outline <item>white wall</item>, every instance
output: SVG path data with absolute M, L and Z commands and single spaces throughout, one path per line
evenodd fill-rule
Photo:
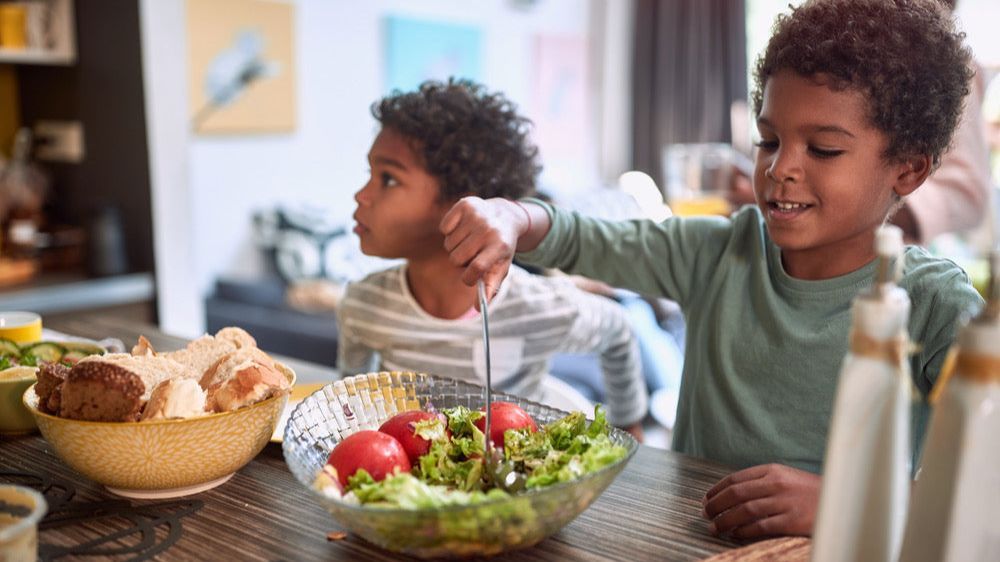
M 589 35 L 590 0 L 539 0 L 533 3 L 504 0 L 421 0 L 296 0 L 297 124 L 293 134 L 241 136 L 194 136 L 187 130 L 187 80 L 184 60 L 178 61 L 179 46 L 185 46 L 183 0 L 142 0 L 142 23 L 154 199 L 154 220 L 161 327 L 168 331 L 193 337 L 203 330 L 202 300 L 219 274 L 234 272 L 252 275 L 260 266 L 250 241 L 250 215 L 255 209 L 271 207 L 278 202 L 309 202 L 330 207 L 347 219 L 354 210 L 352 196 L 366 178 L 366 153 L 377 129 L 368 106 L 383 94 L 383 18 L 389 14 L 478 26 L 484 34 L 482 80 L 491 89 L 503 91 L 523 108 L 529 104 L 532 39 L 538 33 Z
M 140 20 L 150 173 L 158 310 L 160 326 L 169 332 L 180 335 L 195 336 L 201 331 L 204 323 L 204 308 L 196 284 L 191 281 L 196 274 L 197 261 L 194 225 L 192 215 L 193 199 L 189 186 L 188 150 L 189 138 L 187 123 L 188 110 L 183 50 L 178 51 L 178 38 L 183 36 L 184 22 L 183 0 L 140 0 Z
M 960 26 L 967 34 L 967 40 L 975 56 L 980 63 L 991 67 L 1000 68 L 1000 23 L 1000 0 L 959 0 L 956 7 L 956 13 Z

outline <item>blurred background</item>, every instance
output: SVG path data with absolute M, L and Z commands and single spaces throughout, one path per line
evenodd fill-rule
M 235 322 L 250 328 L 266 348 L 268 337 L 282 342 L 279 350 L 332 365 L 330 342 L 337 330 L 328 313 L 336 305 L 336 286 L 385 264 L 362 257 L 349 231 L 354 193 L 367 178 L 366 153 L 378 129 L 368 110 L 372 102 L 396 88 L 411 89 L 424 79 L 462 76 L 504 92 L 533 120 L 544 169 L 538 188 L 559 202 L 602 215 L 663 217 L 663 213 L 729 212 L 726 201 L 716 197 L 751 160 L 753 121 L 746 104 L 752 63 L 765 44 L 775 15 L 788 8 L 788 0 L 439 0 L 21 0 L 0 2 L 0 309 L 31 309 L 53 317 L 92 309 L 160 325 L 167 332 L 189 337 Z M 1000 1 L 960 0 L 956 13 L 988 87 L 983 110 L 993 140 L 994 164 L 1000 137 L 1000 63 Z M 334 289 L 289 292 L 317 280 L 331 281 Z

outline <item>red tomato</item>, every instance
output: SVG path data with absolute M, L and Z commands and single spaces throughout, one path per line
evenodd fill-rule
M 491 409 L 492 416 L 491 423 L 491 433 L 490 438 L 497 447 L 504 447 L 504 434 L 507 429 L 519 429 L 527 427 L 532 433 L 538 430 L 533 418 L 518 405 L 507 402 L 493 402 Z M 485 431 L 485 416 L 474 422 L 481 431 Z M 485 408 L 479 409 L 485 412 Z
M 392 436 L 402 445 L 412 466 L 418 459 L 429 451 L 431 442 L 425 438 L 415 435 L 415 426 L 416 422 L 438 418 L 447 429 L 447 423 L 443 415 L 417 410 L 399 413 L 385 422 L 379 427 L 379 431 Z
M 370 474 L 375 481 L 382 481 L 387 475 L 396 471 L 409 472 L 410 468 L 409 460 L 403 447 L 395 438 L 387 434 L 371 430 L 363 430 L 349 436 L 336 445 L 327 461 L 337 472 L 338 479 L 342 485 L 346 487 L 350 476 L 354 475 L 357 470 L 363 468 Z

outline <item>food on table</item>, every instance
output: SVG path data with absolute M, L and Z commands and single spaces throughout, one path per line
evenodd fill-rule
M 379 431 L 392 436 L 401 444 L 406 452 L 411 464 L 416 463 L 418 458 L 428 452 L 431 445 L 431 440 L 422 436 L 417 433 L 418 425 L 429 420 L 436 420 L 444 415 L 418 410 L 414 410 L 397 414 L 385 422 L 379 427 Z M 418 427 L 429 427 L 426 423 Z
M 360 471 L 374 481 L 381 481 L 389 474 L 410 471 L 410 462 L 402 445 L 392 436 L 378 431 L 362 430 L 349 436 L 343 440 L 331 451 L 327 463 L 333 470 L 341 485 L 346 486 L 350 477 Z
M 44 390 L 48 399 L 40 404 L 44 407 L 48 403 L 53 406 L 48 411 L 58 411 L 60 398 L 58 392 L 53 392 L 61 383 L 69 367 L 88 356 L 105 354 L 106 350 L 99 345 L 80 342 L 64 342 L 42 341 L 19 345 L 10 339 L 0 338 L 0 380 L 21 380 L 30 385 L 32 380 L 38 380 L 37 386 Z M 48 367 L 52 368 L 44 375 L 38 372 Z M 20 403 L 20 393 L 13 397 Z
M 141 421 L 193 417 L 204 414 L 206 410 L 206 393 L 197 381 L 191 378 L 177 378 L 166 380 L 155 387 L 143 412 Z
M 266 354 L 255 347 L 246 347 L 228 353 L 217 360 L 201 377 L 200 384 L 207 392 L 207 408 L 214 412 L 230 411 L 268 398 L 279 392 L 290 389 L 286 377 L 276 366 L 273 360 Z
M 493 402 L 491 409 L 492 416 L 491 423 L 490 438 L 496 447 L 504 447 L 504 437 L 507 430 L 529 428 L 531 432 L 537 431 L 537 427 L 533 419 L 517 404 L 506 402 Z M 485 431 L 485 415 L 475 422 L 477 427 L 481 431 Z M 485 407 L 480 410 L 485 412 Z
M 182 418 L 233 410 L 265 399 L 288 390 L 290 385 L 273 360 L 257 348 L 254 339 L 242 329 L 230 327 L 195 340 L 182 350 L 159 354 L 145 337 L 140 337 L 131 354 L 122 353 L 83 357 L 70 367 L 46 365 L 35 390 L 42 410 L 66 418 L 96 421 L 131 421 Z
M 197 379 L 198 374 L 192 367 L 161 356 L 150 356 L 138 357 L 125 353 L 115 353 L 102 356 L 96 356 L 85 358 L 72 367 L 63 388 L 63 393 L 67 391 L 67 386 L 75 383 L 74 369 L 78 369 L 91 364 L 98 364 L 100 368 L 88 368 L 89 372 L 99 372 L 106 369 L 106 366 L 115 366 L 126 372 L 131 374 L 137 384 L 140 389 L 139 399 L 143 405 L 147 402 L 154 388 L 163 381 L 175 378 L 188 378 Z M 100 384 L 105 377 L 99 375 L 94 378 L 96 384 Z M 113 378 L 117 375 L 112 375 L 108 378 Z
M 377 432 L 363 431 L 350 435 L 334 448 L 327 466 L 317 475 L 314 485 L 321 493 L 348 503 L 414 509 L 479 503 L 495 497 L 507 497 L 508 493 L 492 486 L 483 473 L 485 437 L 477 425 L 485 413 L 460 406 L 442 410 L 444 421 L 436 413 L 412 424 L 414 436 L 431 441 L 428 452 L 420 456 L 410 470 L 387 471 L 381 467 L 378 475 L 371 473 L 360 461 L 348 463 L 343 460 L 348 450 L 355 454 L 347 458 L 358 459 L 361 444 L 341 451 L 341 447 L 350 441 L 363 444 Z M 597 406 L 593 422 L 588 422 L 583 412 L 575 412 L 539 428 L 524 410 L 517 407 L 532 423 L 527 423 L 517 415 L 506 415 L 520 426 L 506 430 L 503 457 L 525 476 L 528 490 L 574 480 L 613 464 L 627 455 L 628 449 L 611 441 L 603 407 Z M 515 412 L 508 405 L 500 409 Z
M 0 371 L 13 367 L 22 366 L 37 367 L 47 363 L 61 363 L 68 366 L 74 364 L 82 358 L 92 355 L 101 355 L 105 353 L 105 349 L 98 345 L 75 342 L 60 342 L 42 341 L 20 345 L 10 339 L 0 338 Z
M 57 413 L 60 408 L 60 401 L 61 387 L 70 369 L 65 365 L 57 363 L 43 364 L 37 371 L 37 382 L 35 388 L 36 393 L 40 398 L 39 404 L 42 409 L 49 412 Z
M 145 386 L 141 378 L 125 366 L 110 362 L 82 362 L 74 366 L 59 389 L 59 415 L 67 418 L 94 421 L 134 421 L 140 413 Z M 48 405 L 48 397 L 44 398 Z

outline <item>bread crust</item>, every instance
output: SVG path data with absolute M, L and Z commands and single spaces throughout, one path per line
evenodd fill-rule
M 66 418 L 93 421 L 135 421 L 138 417 L 143 404 L 142 397 L 145 390 L 145 385 L 140 377 L 124 367 L 111 363 L 96 361 L 81 361 L 71 369 L 60 389 L 59 415 Z
M 216 412 L 230 411 L 268 398 L 289 388 L 287 377 L 278 369 L 273 360 L 265 353 L 256 348 L 243 348 L 220 358 L 205 374 L 201 382 L 202 387 L 206 389 L 208 397 L 206 408 Z
M 47 413 L 54 414 L 58 414 L 59 410 L 61 387 L 70 371 L 70 368 L 59 363 L 44 363 L 39 368 L 36 375 L 37 381 L 35 388 L 35 392 L 39 399 L 38 403 L 40 408 Z

